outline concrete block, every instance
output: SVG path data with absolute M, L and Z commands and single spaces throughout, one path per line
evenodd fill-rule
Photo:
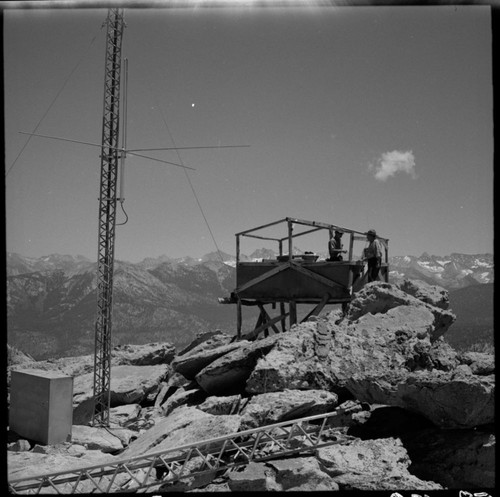
M 9 429 L 23 437 L 40 443 L 49 445 L 71 441 L 73 407 L 73 378 L 57 372 L 31 369 L 12 371 L 10 391 Z

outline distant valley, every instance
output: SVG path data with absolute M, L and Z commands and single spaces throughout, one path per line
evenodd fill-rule
M 235 258 L 227 254 L 211 253 L 200 259 L 191 258 L 173 259 L 166 256 L 145 259 L 138 263 L 116 261 L 114 274 L 113 345 L 132 343 L 170 342 L 179 349 L 191 342 L 197 333 L 217 329 L 234 335 L 236 327 L 236 306 L 218 304 L 218 298 L 228 296 L 236 285 Z M 49 358 L 94 353 L 94 327 L 96 308 L 96 264 L 83 257 L 54 254 L 39 258 L 28 258 L 12 253 L 7 253 L 7 309 L 8 343 L 39 360 Z M 493 256 L 489 254 L 471 255 L 457 254 L 441 257 L 424 254 L 419 257 L 412 256 L 390 257 L 390 282 L 395 283 L 406 278 L 422 280 L 430 284 L 437 284 L 449 290 L 450 306 L 458 318 L 445 337 L 455 348 L 493 347 Z M 243 331 L 253 329 L 257 318 L 256 309 L 245 309 Z M 273 257 L 269 250 L 262 249 L 244 258 L 250 260 Z

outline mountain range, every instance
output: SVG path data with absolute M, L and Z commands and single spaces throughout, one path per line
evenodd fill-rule
M 236 306 L 219 304 L 218 299 L 229 295 L 236 285 L 235 256 L 213 252 L 198 259 L 190 257 L 175 259 L 165 256 L 145 259 L 138 263 L 115 261 L 113 300 L 113 345 L 158 342 L 169 342 L 179 348 L 188 345 L 198 333 L 218 329 L 234 335 L 236 327 Z M 7 318 L 8 344 L 39 360 L 58 357 L 89 354 L 94 351 L 94 328 L 96 308 L 96 264 L 82 256 L 75 256 L 54 254 L 38 258 L 30 258 L 7 252 Z M 450 342 L 454 347 L 493 346 L 493 258 L 491 254 L 468 255 L 454 253 L 446 257 L 432 256 L 425 253 L 420 256 L 396 256 L 389 259 L 390 283 L 397 283 L 405 279 L 417 279 L 449 289 L 450 306 L 458 318 L 447 335 Z M 259 312 L 251 307 L 243 312 L 243 332 L 253 329 Z M 241 256 L 242 261 L 276 257 L 272 251 L 261 249 L 248 256 Z

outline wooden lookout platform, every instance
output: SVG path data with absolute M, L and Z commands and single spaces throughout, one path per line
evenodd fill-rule
M 270 329 L 275 332 L 286 331 L 287 321 L 290 327 L 297 323 L 297 305 L 304 304 L 314 305 L 311 311 L 303 318 L 302 322 L 320 313 L 327 304 L 343 304 L 344 309 L 349 303 L 354 293 L 367 283 L 366 266 L 359 255 L 355 258 L 355 245 L 367 244 L 366 233 L 330 224 L 287 217 L 278 221 L 244 231 L 236 234 L 236 287 L 228 298 L 220 299 L 221 303 L 237 304 L 237 337 L 252 340 L 262 333 L 268 336 Z M 336 230 L 343 232 L 342 244 L 346 252 L 342 261 L 330 261 L 311 252 L 300 254 L 293 254 L 293 245 L 296 238 L 306 236 L 321 231 L 325 232 L 324 249 L 328 253 L 328 242 Z M 240 248 L 242 237 L 248 237 L 271 241 L 277 244 L 278 255 L 274 258 L 250 262 L 241 260 Z M 259 306 L 260 313 L 254 330 L 241 337 L 242 306 Z M 377 236 L 385 249 L 379 280 L 388 281 L 388 239 Z M 274 310 L 279 304 L 279 315 L 272 318 L 265 305 L 271 306 Z M 299 242 L 305 247 L 306 238 Z M 364 246 L 358 249 L 360 255 Z

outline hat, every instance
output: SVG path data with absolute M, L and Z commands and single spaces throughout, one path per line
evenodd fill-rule
M 367 236 L 369 235 L 376 236 L 376 231 L 373 229 L 369 229 L 371 230 L 368 230 L 366 234 Z
M 335 230 L 335 234 L 339 234 L 341 237 L 343 234 L 343 232 L 338 230 Z

